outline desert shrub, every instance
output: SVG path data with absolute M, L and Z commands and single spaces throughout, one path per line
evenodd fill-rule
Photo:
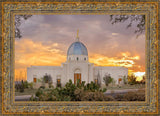
M 113 78 L 111 78 L 110 74 L 106 74 L 103 78 L 103 82 L 104 81 L 106 86 L 108 86 L 113 80 Z
M 81 101 L 93 101 L 94 99 L 94 93 L 92 92 L 85 92 L 85 94 L 81 97 Z
M 141 91 L 137 92 L 139 91 L 135 92 L 129 92 L 124 95 L 124 99 L 127 101 L 145 101 L 145 92 L 143 90 Z
M 124 95 L 118 94 L 115 96 L 115 100 L 118 101 L 127 101 L 125 100 L 124 99 Z
M 37 92 L 35 94 L 38 98 L 42 93 L 43 95 L 43 91 L 40 87 Z
M 145 91 L 143 90 L 137 90 L 139 91 L 131 92 L 127 92 L 127 93 L 123 95 L 119 94 L 116 95 L 115 99 L 118 101 L 145 101 Z
M 28 84 L 28 88 L 33 89 L 33 82 L 29 83 Z
M 52 79 L 51 75 L 45 74 L 42 78 L 42 84 L 44 87 L 45 83 L 48 83 L 49 87 L 50 88 L 51 88 L 53 81 L 52 83 Z
M 54 86 L 53 85 L 49 85 L 49 88 L 54 88 Z
M 40 87 L 36 93 L 36 97 L 38 97 L 38 100 L 41 101 L 100 101 L 109 100 L 109 97 L 107 100 L 106 96 L 102 93 L 106 91 L 106 88 L 102 89 L 99 88 L 99 86 L 92 82 L 86 85 L 85 86 L 85 82 L 83 80 L 81 84 L 77 82 L 76 84 L 72 83 L 72 80 L 68 80 L 70 81 L 66 83 L 64 87 L 60 87 L 44 89 L 41 88 Z M 31 100 L 33 100 L 32 98 Z
M 57 83 L 56 87 L 61 87 L 61 83 Z
M 43 86 L 38 87 L 44 89 L 45 89 L 45 86 L 41 85 Z
M 108 101 L 114 101 L 115 100 L 114 97 L 113 97 L 109 95 L 105 96 L 105 99 L 103 100 Z
M 15 88 L 17 92 L 20 90 L 20 84 L 19 83 L 15 83 Z
M 24 83 L 22 79 L 20 86 L 19 84 L 20 90 L 20 92 L 24 92 Z
M 100 91 L 104 93 L 105 92 L 108 90 L 105 88 L 101 89 L 103 90 L 100 89 Z
M 28 82 L 26 81 L 23 82 L 24 88 L 24 89 L 28 88 Z
M 139 83 L 136 81 L 136 77 L 132 74 L 133 75 L 128 76 L 128 84 L 133 85 Z
M 98 91 L 96 92 L 84 92 L 81 97 L 81 101 L 112 101 L 115 99 L 111 96 L 105 96 L 102 92 Z
M 24 92 L 24 86 L 22 85 L 20 85 L 20 92 Z
M 81 101 L 81 99 L 84 93 L 84 88 L 76 88 L 74 92 L 75 97 L 75 101 Z
M 33 94 L 30 98 L 31 101 L 39 101 L 39 98 L 38 97 L 34 97 Z
M 45 83 L 52 83 L 52 78 L 49 74 L 48 76 L 46 73 L 42 79 Z
M 49 99 L 49 93 L 48 95 L 46 91 L 43 91 L 43 94 L 39 94 L 39 96 L 38 96 L 40 101 L 48 101 Z
M 123 76 L 123 83 L 126 84 L 127 84 L 127 80 L 126 76 Z

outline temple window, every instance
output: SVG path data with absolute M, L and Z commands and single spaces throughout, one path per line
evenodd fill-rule
M 61 87 L 61 79 L 57 79 L 57 87 Z
M 33 82 L 36 83 L 37 82 L 37 78 L 36 77 L 38 76 L 34 75 L 33 76 Z

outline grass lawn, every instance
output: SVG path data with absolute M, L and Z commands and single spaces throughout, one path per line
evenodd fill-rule
M 31 95 L 35 94 L 38 89 L 24 89 L 24 92 L 15 92 L 15 96 L 27 95 Z

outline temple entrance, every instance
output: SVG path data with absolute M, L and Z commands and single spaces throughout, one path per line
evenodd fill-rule
M 81 83 L 81 74 L 79 73 L 75 73 L 74 76 L 74 83 L 75 85 L 78 79 L 80 80 L 80 85 Z
M 80 85 L 81 83 L 81 73 L 80 69 L 76 69 L 74 72 L 74 84 L 76 84 L 78 79 L 80 80 Z

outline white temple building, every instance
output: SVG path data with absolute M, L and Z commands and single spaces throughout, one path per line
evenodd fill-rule
M 46 74 L 51 76 L 52 78 L 53 85 L 56 86 L 58 81 L 59 82 L 60 82 L 63 87 L 71 78 L 72 82 L 76 83 L 77 79 L 80 79 L 81 82 L 84 81 L 87 83 L 90 83 L 91 81 L 96 82 L 100 82 L 103 86 L 104 84 L 103 78 L 106 74 L 110 74 L 111 77 L 114 78 L 116 84 L 119 84 L 119 80 L 123 79 L 124 76 L 128 77 L 128 68 L 123 67 L 119 66 L 94 66 L 94 64 L 89 62 L 89 60 L 87 48 L 79 39 L 78 35 L 78 31 L 77 34 L 76 41 L 71 44 L 68 49 L 67 53 L 67 57 L 66 62 L 62 63 L 61 66 L 31 66 L 27 68 L 27 81 L 37 83 L 37 80 L 45 76 Z

